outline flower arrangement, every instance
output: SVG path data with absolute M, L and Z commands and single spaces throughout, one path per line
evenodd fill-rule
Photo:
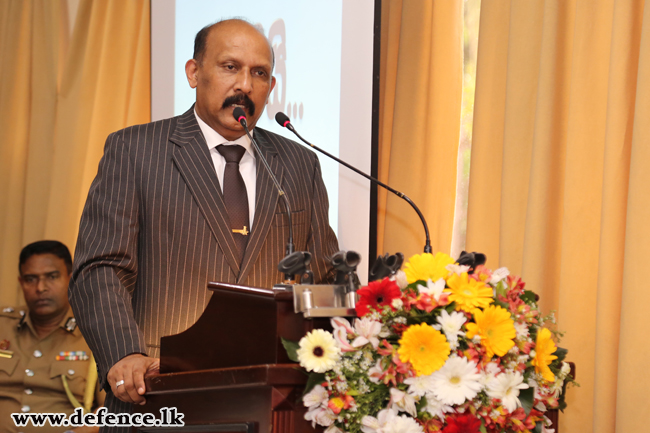
M 310 332 L 297 343 L 284 340 L 289 355 L 311 374 L 303 400 L 307 410 L 305 419 L 326 428 L 326 433 L 426 433 L 551 432 L 549 419 L 543 414 L 550 409 L 565 409 L 564 394 L 567 384 L 573 382 L 568 364 L 564 361 L 567 351 L 557 347 L 553 339 L 559 336 L 546 325 L 554 323 L 553 314 L 542 316 L 537 305 L 535 293 L 524 289 L 525 283 L 503 268 L 492 271 L 480 264 L 460 265 L 447 254 L 419 254 L 410 258 L 403 270 L 358 290 L 357 317 L 352 323 L 344 318 L 332 318 L 333 333 L 318 329 Z

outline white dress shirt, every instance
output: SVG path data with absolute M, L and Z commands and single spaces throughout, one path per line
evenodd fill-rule
M 247 190 L 249 209 L 249 216 L 250 228 L 253 228 L 255 205 L 256 181 L 256 160 L 252 146 L 247 135 L 244 135 L 236 140 L 231 142 L 224 138 L 202 120 L 194 110 L 195 116 L 207 143 L 208 147 L 222 191 L 223 193 L 223 184 L 226 161 L 224 157 L 217 151 L 217 146 L 222 144 L 227 145 L 240 145 L 246 149 L 239 165 L 240 171 Z M 250 133 L 254 136 L 254 128 Z

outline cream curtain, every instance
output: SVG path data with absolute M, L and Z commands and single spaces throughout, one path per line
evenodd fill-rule
M 150 118 L 150 62 L 149 1 L 82 0 L 79 4 L 73 32 L 69 37 L 68 16 L 68 0 L 0 0 L 0 191 L 0 305 L 23 303 L 16 281 L 18 253 L 24 244 L 41 239 L 57 239 L 74 249 L 80 216 L 89 186 L 95 174 L 107 133 L 132 124 L 148 122 Z
M 450 252 L 452 234 L 456 177 L 456 159 L 460 134 L 460 118 L 462 95 L 462 70 L 463 2 L 459 0 L 431 1 L 411 1 L 391 0 L 382 3 L 379 142 L 378 171 L 380 180 L 405 194 L 415 202 L 427 219 L 433 251 Z M 424 231 L 416 213 L 406 202 L 380 188 L 378 196 L 378 252 L 402 252 L 407 256 L 423 252 L 425 241 Z
M 560 432 L 621 432 L 647 430 L 650 378 L 645 372 L 650 350 L 643 340 L 650 327 L 650 316 L 645 311 L 650 301 L 643 279 L 650 250 L 650 211 L 649 196 L 650 172 L 645 166 L 650 159 L 650 9 L 640 0 L 585 2 L 558 0 L 554 1 L 482 0 L 467 231 L 467 249 L 486 252 L 490 267 L 506 266 L 527 281 L 527 287 L 540 294 L 543 311 L 557 310 L 559 329 L 567 332 L 560 345 L 569 349 L 569 360 L 576 362 L 579 387 L 568 391 L 569 410 L 560 417 Z

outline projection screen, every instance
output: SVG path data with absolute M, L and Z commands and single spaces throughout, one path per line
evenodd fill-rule
M 213 0 L 157 0 L 152 3 L 152 121 L 181 114 L 191 106 L 195 99 L 195 92 L 188 85 L 184 70 L 185 62 L 192 57 L 194 36 L 203 26 L 222 19 L 240 17 L 260 26 L 273 44 L 276 60 L 274 73 L 277 83 L 258 126 L 297 141 L 296 137 L 274 121 L 275 112 L 281 111 L 287 114 L 295 127 L 306 139 L 369 174 L 372 170 L 373 130 L 373 88 L 377 78 L 373 76 L 379 37 L 375 32 L 376 0 L 251 0 L 244 2 Z M 323 155 L 318 153 L 330 202 L 330 223 L 338 236 L 340 248 L 360 252 L 364 260 L 358 271 L 362 283 L 367 280 L 368 264 L 374 261 L 369 256 L 369 247 L 376 234 L 370 235 L 371 189 L 368 181 Z

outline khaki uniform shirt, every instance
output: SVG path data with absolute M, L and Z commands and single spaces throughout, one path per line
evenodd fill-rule
M 34 427 L 29 422 L 28 427 L 16 428 L 10 414 L 18 412 L 29 413 L 73 413 L 74 408 L 67 396 L 62 381 L 62 375 L 65 375 L 70 389 L 78 401 L 82 404 L 90 360 L 57 360 L 56 357 L 62 352 L 84 352 L 89 359 L 91 352 L 75 322 L 71 310 L 56 329 L 40 341 L 25 308 L 20 309 L 8 308 L 0 308 L 0 349 L 6 349 L 0 353 L 0 432 L 32 432 L 45 433 L 62 432 L 70 429 L 65 427 L 52 428 L 46 421 L 46 427 Z M 96 386 L 95 407 L 103 405 L 104 393 L 99 393 Z

